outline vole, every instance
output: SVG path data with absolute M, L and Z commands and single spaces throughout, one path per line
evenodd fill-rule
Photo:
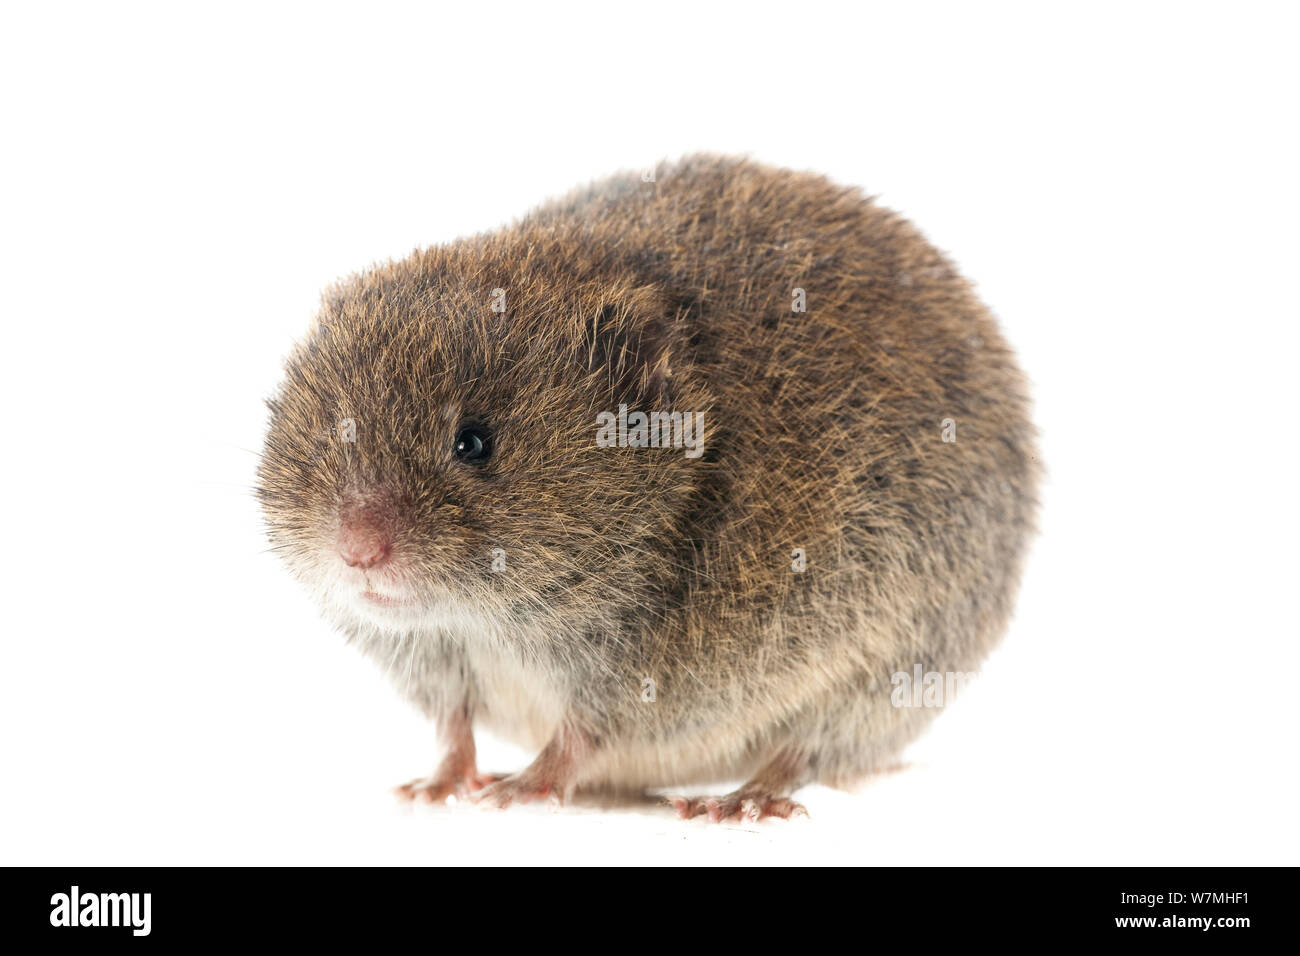
M 851 187 L 746 160 L 703 155 L 598 182 L 542 206 L 506 228 L 423 250 L 332 286 L 273 399 L 258 488 L 272 544 L 340 628 L 440 730 L 446 753 L 431 776 L 399 788 L 406 797 L 442 801 L 454 796 L 495 806 L 595 789 L 654 793 L 729 780 L 749 781 L 724 797 L 669 798 L 682 816 L 729 820 L 800 814 L 793 792 L 812 781 L 842 787 L 890 764 L 937 712 L 898 690 L 899 675 L 966 674 L 977 667 L 1005 629 L 1034 522 L 1038 467 L 1027 382 L 995 322 L 954 268 L 912 225 Z M 478 771 L 473 733 L 481 725 L 539 753 L 526 770 L 498 777 Z

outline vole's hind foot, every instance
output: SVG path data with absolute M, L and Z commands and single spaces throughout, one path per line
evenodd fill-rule
M 681 819 L 692 819 L 699 816 L 706 816 L 710 822 L 756 822 L 769 818 L 790 819 L 809 816 L 804 806 L 787 797 L 782 797 L 763 792 L 743 789 L 721 797 L 674 797 L 667 800 Z
M 467 774 L 436 774 L 430 777 L 420 778 L 394 788 L 393 793 L 401 799 L 424 803 L 446 803 L 450 797 L 460 801 L 471 799 L 476 792 L 502 779 L 504 775 L 482 774 L 474 772 Z

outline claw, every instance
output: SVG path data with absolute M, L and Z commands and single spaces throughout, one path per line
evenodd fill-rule
M 809 816 L 807 809 L 787 797 L 777 797 L 769 794 L 743 790 L 721 797 L 704 797 L 688 798 L 680 796 L 667 797 L 666 801 L 681 819 L 692 819 L 698 816 L 706 816 L 711 823 L 734 822 L 754 823 L 771 818 L 789 819 Z

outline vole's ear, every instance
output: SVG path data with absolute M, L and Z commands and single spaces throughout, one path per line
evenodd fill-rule
M 584 329 L 585 362 L 593 374 L 607 375 L 615 400 L 643 410 L 668 410 L 672 403 L 672 362 L 678 350 L 675 346 L 676 327 L 675 315 L 659 295 L 645 290 L 632 290 L 629 294 L 605 301 L 593 309 Z

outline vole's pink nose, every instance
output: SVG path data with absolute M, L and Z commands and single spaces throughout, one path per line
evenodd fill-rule
M 364 570 L 380 566 L 391 556 L 392 542 L 386 534 L 376 528 L 363 524 L 346 524 L 341 528 L 337 545 L 338 552 L 347 565 Z

